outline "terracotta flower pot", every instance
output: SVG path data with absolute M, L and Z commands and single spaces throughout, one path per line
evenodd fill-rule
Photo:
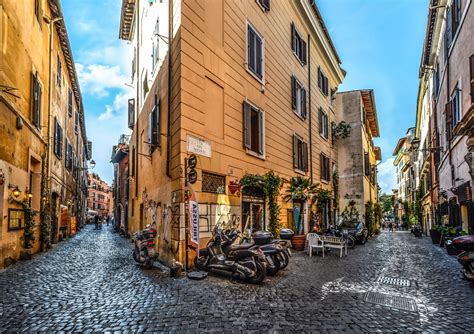
M 294 235 L 291 240 L 292 242 L 293 249 L 297 251 L 303 251 L 305 246 L 306 239 L 306 235 L 302 234 L 304 235 Z

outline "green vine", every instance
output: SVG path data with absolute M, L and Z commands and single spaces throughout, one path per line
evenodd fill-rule
M 343 139 L 347 138 L 350 134 L 351 130 L 351 128 L 350 124 L 346 123 L 345 121 L 341 121 L 341 122 L 337 124 L 333 124 L 332 130 L 332 134 L 333 138 L 337 140 L 338 139 L 340 138 Z
M 35 239 L 34 234 L 34 218 L 37 214 L 37 211 L 33 210 L 29 204 L 28 199 L 21 200 L 15 199 L 17 198 L 10 197 L 10 203 L 14 203 L 22 206 L 25 213 L 25 223 L 23 239 L 23 247 L 26 249 L 30 249 L 33 247 L 33 243 Z
M 251 174 L 246 174 L 239 180 L 239 186 L 242 190 L 243 193 L 254 195 L 259 195 L 263 193 L 268 198 L 270 218 L 269 216 L 269 231 L 273 233 L 274 236 L 278 235 L 281 227 L 280 220 L 280 214 L 281 208 L 278 202 L 278 196 L 284 181 L 277 175 L 272 170 L 263 175 Z
M 374 232 L 374 206 L 372 202 L 370 201 L 368 201 L 365 206 L 365 221 L 369 237 L 370 236 L 372 236 Z
M 51 247 L 51 220 L 50 215 L 49 188 L 47 175 L 46 162 L 47 159 L 43 155 L 42 160 L 41 183 L 41 195 L 40 218 L 40 239 L 43 250 L 47 249 Z
M 337 210 L 339 209 L 339 177 L 337 171 L 334 171 L 333 174 L 333 190 L 334 196 L 333 200 L 334 204 L 334 209 Z

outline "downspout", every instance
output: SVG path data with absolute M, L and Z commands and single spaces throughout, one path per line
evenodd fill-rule
M 138 138 L 139 136 L 139 125 L 140 101 L 140 56 L 140 0 L 137 0 L 137 44 L 136 63 L 137 85 L 136 105 L 135 120 L 135 153 L 134 151 L 135 157 L 135 167 L 134 165 L 135 173 L 135 198 L 139 199 L 138 198 L 138 182 L 139 170 L 138 166 L 139 164 L 138 160 L 139 156 L 139 150 L 138 146 L 139 142 Z
M 308 33 L 308 98 L 309 120 L 309 149 L 310 171 L 310 178 L 312 184 L 313 182 L 313 160 L 312 139 L 312 113 L 311 92 L 311 65 L 310 44 L 310 36 Z
M 166 164 L 166 175 L 171 178 L 171 105 L 172 83 L 172 49 L 173 27 L 173 0 L 169 0 L 169 20 L 168 43 L 168 83 L 167 106 L 167 141 Z

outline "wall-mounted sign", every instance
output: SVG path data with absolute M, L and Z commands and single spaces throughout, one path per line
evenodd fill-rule
M 194 153 L 203 156 L 207 157 L 211 157 L 211 144 L 207 141 L 197 137 L 188 134 L 187 137 L 187 148 L 188 152 Z

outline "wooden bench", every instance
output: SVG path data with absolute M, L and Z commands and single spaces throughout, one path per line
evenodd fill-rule
M 344 239 L 345 238 L 333 236 L 320 236 L 319 238 L 325 248 L 330 248 L 339 249 L 340 251 L 340 257 L 342 257 L 343 253 L 343 249 L 345 252 L 346 257 L 347 255 L 347 245 Z

